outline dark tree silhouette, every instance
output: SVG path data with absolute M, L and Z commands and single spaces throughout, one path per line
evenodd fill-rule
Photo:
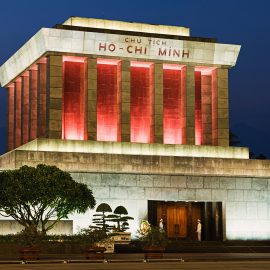
M 74 181 L 69 173 L 65 172 L 54 166 L 49 166 L 40 164 L 35 167 L 24 166 L 19 169 L 11 170 L 0 172 L 0 214 L 5 217 L 12 217 L 26 228 L 33 227 L 38 231 L 40 226 L 43 233 L 45 233 L 49 230 L 60 220 L 68 217 L 68 215 L 74 212 L 80 213 L 84 213 L 89 209 L 95 207 L 95 200 L 90 189 L 84 184 Z M 54 220 L 51 224 L 48 223 L 49 220 Z
M 240 145 L 240 141 L 238 136 L 230 130 L 229 133 L 229 145 L 232 146 L 238 146 Z

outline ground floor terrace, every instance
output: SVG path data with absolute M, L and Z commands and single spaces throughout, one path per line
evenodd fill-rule
M 102 147 L 92 147 L 91 152 L 85 144 L 79 153 L 77 146 L 70 145 L 67 149 L 64 142 L 55 145 L 50 141 L 44 144 L 35 143 L 31 145 L 27 145 L 7 153 L 0 157 L 0 166 L 1 170 L 18 168 L 23 165 L 35 166 L 40 163 L 55 165 L 64 170 L 69 171 L 76 181 L 87 184 L 92 190 L 98 204 L 104 202 L 109 204 L 113 210 L 119 205 L 123 205 L 134 219 L 130 224 L 130 229 L 134 238 L 142 220 L 147 220 L 155 226 L 162 217 L 169 238 L 195 240 L 195 226 L 197 218 L 202 220 L 202 240 L 270 240 L 270 162 L 266 160 L 249 160 L 245 158 L 227 157 L 219 158 L 213 155 L 221 148 L 211 147 L 208 150 L 209 157 L 199 157 L 201 146 L 193 146 L 186 153 L 170 148 L 171 153 L 165 149 L 164 154 L 159 153 L 159 147 L 149 148 L 147 154 L 138 146 L 135 150 L 124 146 L 120 149 L 109 143 L 104 143 Z M 82 215 L 74 215 L 69 218 L 73 220 L 74 230 L 88 226 L 91 222 L 93 211 Z M 198 157 L 182 156 L 193 151 Z M 231 148 L 227 148 L 228 152 L 232 155 L 238 152 Z M 130 149 L 130 154 L 124 151 Z M 225 149 L 221 153 L 226 153 Z

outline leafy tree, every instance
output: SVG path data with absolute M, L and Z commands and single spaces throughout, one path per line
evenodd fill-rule
M 96 218 L 93 218 L 93 222 L 95 225 L 91 228 L 101 229 L 105 232 L 109 232 L 110 229 L 112 229 L 112 226 L 108 225 L 107 222 L 110 221 L 110 215 L 109 217 L 106 213 L 112 212 L 112 210 L 110 206 L 106 203 L 101 203 L 97 208 L 96 210 L 97 214 L 92 215 Z
M 84 184 L 78 183 L 74 181 L 69 173 L 65 172 L 54 166 L 49 166 L 40 164 L 35 167 L 24 166 L 19 169 L 0 172 L 0 214 L 5 217 L 12 217 L 26 228 L 34 226 L 38 232 L 40 226 L 44 234 L 49 230 L 60 220 L 69 216 L 72 212 L 83 213 L 95 206 L 95 200 L 90 189 Z M 55 220 L 48 226 L 48 220 Z
M 123 232 L 129 229 L 129 225 L 128 220 L 134 220 L 134 218 L 129 216 L 128 217 L 128 212 L 124 206 L 119 206 L 115 208 L 114 213 L 115 215 L 112 216 L 112 221 L 117 223 L 117 230 L 119 231 L 123 231 Z

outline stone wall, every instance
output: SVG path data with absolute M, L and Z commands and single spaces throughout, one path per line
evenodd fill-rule
M 115 154 L 93 153 L 84 153 L 72 152 L 72 148 L 67 152 L 15 150 L 7 153 L 0 157 L 0 169 L 10 169 L 19 168 L 24 165 L 35 166 L 41 163 L 49 165 L 55 165 L 61 169 L 73 172 L 98 172 L 129 173 L 173 174 L 196 175 L 202 175 L 207 176 L 211 175 L 222 176 L 231 176 L 270 177 L 270 160 L 251 160 L 243 159 L 221 158 L 188 157 L 174 156 L 163 156 L 157 155 L 153 156 L 149 156 L 141 154 Z
M 0 170 L 18 168 L 24 165 L 35 166 L 40 163 L 55 165 L 64 170 L 71 172 L 75 180 L 86 184 L 92 188 L 98 205 L 101 202 L 109 202 L 113 208 L 119 205 L 124 205 L 135 219 L 130 226 L 134 236 L 141 219 L 147 218 L 147 200 L 181 201 L 223 201 L 226 236 L 229 239 L 270 239 L 270 160 L 249 160 L 245 159 L 159 156 L 90 153 L 37 151 L 23 150 L 14 150 L 0 157 Z M 93 211 L 82 215 L 77 214 L 70 217 L 74 222 L 75 232 L 80 227 L 85 227 L 89 225 Z
M 270 178 L 238 177 L 206 176 L 171 175 L 137 174 L 95 173 L 74 173 L 71 174 L 76 181 L 87 184 L 91 188 L 98 203 L 103 202 L 109 203 L 114 208 L 119 205 L 125 206 L 128 210 L 129 214 L 136 219 L 130 222 L 132 232 L 135 233 L 138 228 L 141 219 L 147 219 L 147 200 L 153 200 L 176 201 L 222 201 L 224 206 L 225 213 L 225 230 L 227 239 L 270 239 Z M 80 219 L 80 217 L 76 217 L 74 227 L 78 226 L 82 224 L 86 225 L 91 220 Z

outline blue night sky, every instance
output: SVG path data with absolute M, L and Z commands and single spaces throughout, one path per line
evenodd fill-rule
M 263 153 L 270 158 L 270 144 L 265 140 L 270 138 L 270 108 L 269 104 L 270 98 L 270 71 L 269 66 L 270 34 L 270 21 L 269 17 L 270 1 L 266 0 L 228 0 L 224 1 L 210 0 L 168 0 L 164 1 L 156 0 L 138 0 L 134 1 L 120 0 L 108 1 L 72 0 L 48 0 L 44 1 L 30 0 L 11 0 L 1 1 L 0 10 L 0 66 L 42 27 L 51 27 L 66 20 L 69 16 L 77 16 L 110 19 L 158 24 L 185 26 L 191 28 L 191 36 L 210 37 L 217 38 L 219 42 L 224 43 L 238 44 L 242 46 L 236 67 L 229 71 L 230 123 L 231 130 L 238 135 L 242 145 L 250 147 L 256 154 Z M 0 88 L 0 153 L 4 153 L 6 149 L 7 120 L 7 95 L 5 90 Z

